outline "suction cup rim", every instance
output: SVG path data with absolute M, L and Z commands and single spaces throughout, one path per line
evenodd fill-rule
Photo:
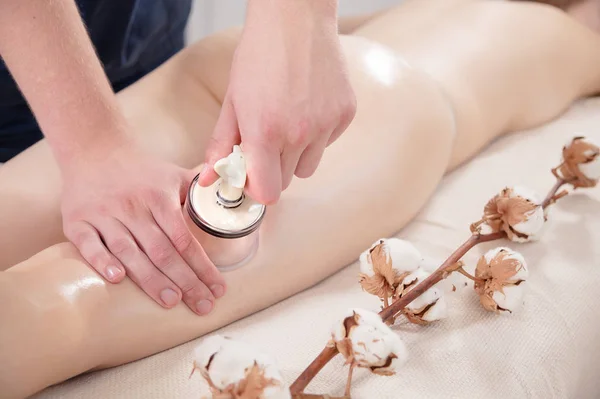
M 252 224 L 240 230 L 232 230 L 224 229 L 214 226 L 204 219 L 197 213 L 192 204 L 192 197 L 194 188 L 198 185 L 199 173 L 192 181 L 188 189 L 187 195 L 186 208 L 191 220 L 201 229 L 207 233 L 219 238 L 232 239 L 244 237 L 256 231 L 260 225 L 266 212 L 266 207 L 262 204 L 260 214 Z

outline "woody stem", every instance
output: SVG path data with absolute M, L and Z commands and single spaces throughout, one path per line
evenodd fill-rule
M 384 308 L 387 308 L 389 306 L 389 302 L 388 291 L 387 287 L 388 286 L 384 287 L 384 296 L 383 300 L 384 304 Z
M 382 310 L 379 314 L 382 318 L 384 322 L 386 322 L 400 312 L 415 299 L 444 278 L 447 273 L 447 269 L 451 269 L 471 248 L 480 243 L 499 239 L 505 237 L 505 232 L 499 232 L 485 235 L 474 234 L 453 253 L 437 270 L 407 293 Z M 318 373 L 338 352 L 336 348 L 327 346 L 313 361 L 292 384 L 290 389 L 292 394 L 300 394 Z
M 355 363 L 353 362 L 352 362 L 349 368 L 348 377 L 346 386 L 345 395 L 346 396 L 350 397 L 351 385 L 353 371 L 355 367 Z
M 456 270 L 458 272 L 471 280 L 475 282 L 484 283 L 485 281 L 485 280 L 478 278 L 472 275 L 466 271 L 461 267 Z
M 501 214 L 497 213 L 489 215 L 485 216 L 484 216 L 482 220 L 488 221 L 491 220 L 499 219 L 503 216 Z
M 335 346 L 326 346 L 321 352 L 301 374 L 293 383 L 290 387 L 290 391 L 293 395 L 302 393 L 305 388 L 327 363 L 339 353 Z
M 387 292 L 384 301 L 385 307 L 379 314 L 384 322 L 386 322 L 404 309 L 409 304 L 426 291 L 444 278 L 448 273 L 453 271 L 452 267 L 472 248 L 478 244 L 507 237 L 504 231 L 494 233 L 484 235 L 478 234 L 474 234 L 449 256 L 437 270 L 407 293 L 400 298 L 395 300 L 388 307 L 387 298 Z M 296 395 L 300 394 L 325 365 L 339 353 L 336 347 L 332 346 L 326 346 L 323 350 L 292 384 L 290 388 L 292 394 Z M 557 195 L 558 190 L 567 182 L 563 179 L 557 177 L 557 181 L 541 204 L 544 209 L 566 194 L 561 194 Z M 475 281 L 479 281 L 479 279 L 467 273 L 463 268 L 453 270 L 457 270 L 462 274 Z M 483 218 L 480 222 L 475 224 L 476 225 L 483 223 Z
M 567 182 L 563 179 L 559 178 L 558 177 L 556 182 L 543 201 L 541 205 L 544 209 L 555 202 L 558 198 L 562 197 L 564 195 L 557 196 L 557 194 L 558 190 Z

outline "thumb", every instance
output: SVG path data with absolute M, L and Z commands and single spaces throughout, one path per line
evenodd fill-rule
M 249 196 L 260 203 L 267 205 L 277 202 L 281 194 L 282 188 L 281 154 L 277 147 L 269 143 L 252 141 L 243 143 L 244 156 L 246 160 L 247 178 L 247 192 Z
M 221 111 L 206 151 L 204 167 L 200 174 L 198 182 L 203 186 L 207 186 L 213 183 L 217 180 L 218 176 L 214 171 L 213 167 L 218 160 L 227 156 L 232 152 L 234 145 L 239 144 L 240 140 L 240 136 L 237 118 L 232 102 L 226 96 Z

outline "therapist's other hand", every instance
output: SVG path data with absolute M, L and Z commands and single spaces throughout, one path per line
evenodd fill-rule
M 189 230 L 183 217 L 182 208 L 186 191 L 193 177 L 192 172 L 171 164 L 153 159 L 134 150 L 128 150 L 121 147 L 104 153 L 97 151 L 87 153 L 80 159 L 62 167 L 64 183 L 62 204 L 63 228 L 66 236 L 79 250 L 86 261 L 109 282 L 117 283 L 127 276 L 160 305 L 166 308 L 172 308 L 182 300 L 194 312 L 201 315 L 210 312 L 214 305 L 215 297 L 223 296 L 225 284 L 223 278 Z
M 281 193 L 290 183 L 294 175 L 301 178 L 310 177 L 316 170 L 326 148 L 344 132 L 354 117 L 356 110 L 356 99 L 350 83 L 345 61 L 337 31 L 335 6 L 328 0 L 310 0 L 299 2 L 279 2 L 255 0 L 249 2 L 247 21 L 233 60 L 229 84 L 220 115 L 207 151 L 206 162 L 208 166 L 200 177 L 200 184 L 209 185 L 217 179 L 212 167 L 215 162 L 231 153 L 233 145 L 241 142 L 247 164 L 247 193 L 262 204 L 277 203 Z

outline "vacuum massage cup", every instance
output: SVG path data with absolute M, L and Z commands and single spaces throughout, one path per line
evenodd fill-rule
M 215 163 L 214 170 L 219 175 L 219 179 L 209 187 L 203 187 L 198 184 L 199 175 L 195 177 L 190 186 L 186 198 L 184 214 L 189 227 L 211 260 L 220 271 L 229 271 L 241 267 L 253 257 L 258 248 L 259 235 L 258 228 L 264 218 L 266 207 L 243 194 L 246 181 L 246 168 L 244 156 L 240 147 L 235 145 L 231 154 Z

